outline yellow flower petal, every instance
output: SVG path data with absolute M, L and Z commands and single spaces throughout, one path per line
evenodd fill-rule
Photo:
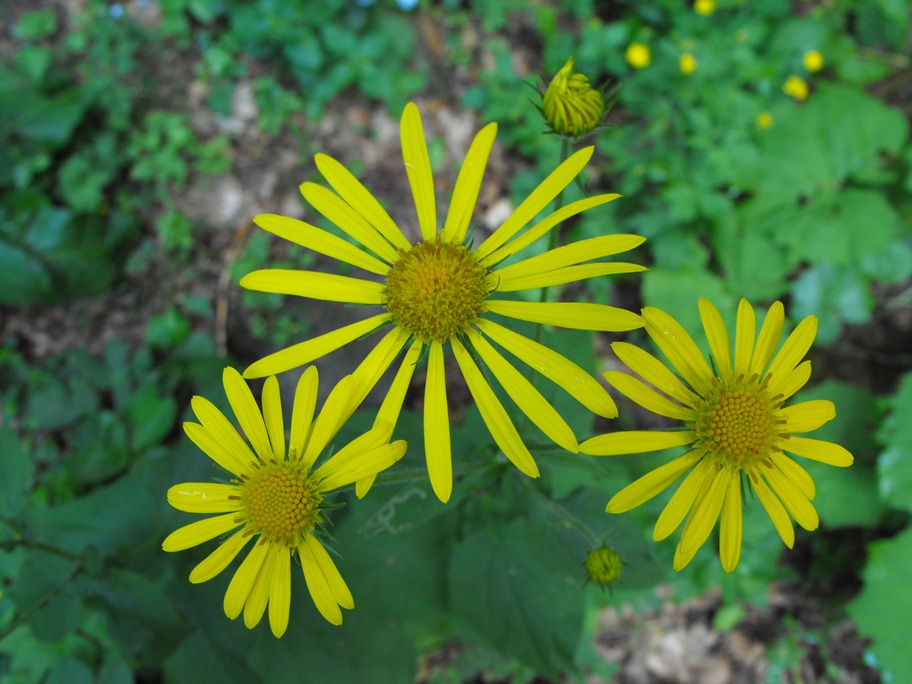
M 212 460 L 227 471 L 238 476 L 250 468 L 255 459 L 254 455 L 236 432 L 234 432 L 235 438 L 243 444 L 243 450 L 239 449 L 232 441 L 222 439 L 218 429 L 190 422 L 184 422 L 183 428 L 188 437 Z M 202 397 L 195 397 L 192 401 L 195 409 L 199 403 L 196 400 Z M 242 462 L 242 458 L 247 458 L 247 463 Z
M 593 154 L 594 148 L 590 146 L 577 151 L 566 160 L 541 183 L 533 191 L 494 233 L 483 242 L 476 251 L 476 256 L 482 260 L 509 240 L 546 207 L 583 169 Z
M 305 199 L 318 211 L 345 233 L 379 257 L 390 264 L 394 263 L 397 258 L 397 251 L 382 235 L 348 204 L 328 188 L 312 182 L 307 182 L 300 185 L 300 190 Z
M 191 400 L 191 407 L 194 413 L 211 439 L 217 443 L 225 459 L 234 464 L 234 469 L 228 469 L 236 474 L 243 472 L 255 461 L 256 457 L 250 447 L 227 417 L 209 400 L 200 396 L 194 396 Z
M 611 498 L 606 508 L 606 512 L 617 514 L 626 512 L 635 508 L 650 500 L 673 484 L 678 478 L 701 458 L 702 454 L 696 451 L 691 451 L 649 472 L 625 487 Z
M 325 154 L 317 153 L 314 158 L 317 168 L 334 190 L 356 211 L 364 218 L 397 249 L 409 249 L 411 244 L 377 199 L 341 163 Z
M 244 372 L 245 378 L 257 378 L 280 373 L 309 363 L 373 331 L 389 321 L 389 313 L 384 313 L 343 327 L 276 352 L 250 365 Z
M 771 396 L 778 397 L 783 402 L 800 390 L 807 382 L 810 378 L 812 365 L 810 360 L 806 360 L 801 363 L 793 370 L 787 373 L 781 374 L 776 378 L 771 378 L 768 385 L 768 391 Z
M 309 534 L 303 539 L 305 544 L 318 564 L 335 601 L 343 608 L 354 609 L 354 601 L 350 591 L 329 554 L 320 542 L 314 535 Z
M 418 341 L 414 341 L 405 356 L 389 389 L 386 393 L 374 421 L 374 427 L 382 425 L 396 426 L 412 376 L 423 348 L 423 344 Z M 356 494 L 360 499 L 365 496 L 373 484 L 375 478 L 371 476 L 358 481 L 356 485 Z
M 350 242 L 317 227 L 294 218 L 272 214 L 262 214 L 254 217 L 253 222 L 263 229 L 281 238 L 331 258 L 363 269 L 369 272 L 384 276 L 389 270 L 389 266 L 356 246 Z
M 252 539 L 253 535 L 245 534 L 241 530 L 220 545 L 202 561 L 194 567 L 189 576 L 189 581 L 194 584 L 208 581 L 222 572 L 234 559 L 243 547 Z
M 228 367 L 223 371 L 223 384 L 231 407 L 244 433 L 254 449 L 257 455 L 265 459 L 270 458 L 272 451 L 263 417 L 255 399 L 247 383 L 235 369 Z
M 316 460 L 336 434 L 344 422 L 351 414 L 350 410 L 351 388 L 351 376 L 344 376 L 330 392 L 325 401 L 322 409 L 313 424 L 310 438 L 300 460 L 309 468 Z
M 200 520 L 180 528 L 169 534 L 162 543 L 162 549 L 167 552 L 181 551 L 201 544 L 230 531 L 242 524 L 235 512 Z
M 275 376 L 269 376 L 265 382 L 262 393 L 263 415 L 273 454 L 277 461 L 285 458 L 285 438 L 284 423 L 279 384 Z
M 416 105 L 410 101 L 404 109 L 400 123 L 400 132 L 402 152 L 406 170 L 415 203 L 422 235 L 425 242 L 432 242 L 436 237 L 437 228 L 436 215 L 436 203 L 433 177 L 420 114 Z
M 729 480 L 721 514 L 720 529 L 720 559 L 724 570 L 729 573 L 733 572 L 739 562 L 741 550 L 743 529 L 742 497 L 740 476 L 736 475 Z
M 167 493 L 168 503 L 177 510 L 193 513 L 222 513 L 240 510 L 241 506 L 238 488 L 234 485 L 211 483 L 200 483 L 190 482 L 172 486 Z
M 694 409 L 682 405 L 657 393 L 640 380 L 629 374 L 617 371 L 609 371 L 604 373 L 604 377 L 611 385 L 625 396 L 651 412 L 667 417 L 684 421 L 689 421 L 695 418 Z
M 754 347 L 756 331 L 756 319 L 752 306 L 744 299 L 740 299 L 737 315 L 735 349 L 734 372 L 736 376 L 747 376 Z
M 273 571 L 273 578 L 270 586 L 269 603 L 269 621 L 272 632 L 276 638 L 282 637 L 286 630 L 288 625 L 290 609 L 291 587 L 290 567 L 291 555 L 288 551 L 283 549 L 281 553 L 277 554 Z
M 456 358 L 467 384 L 469 390 L 481 414 L 482 418 L 500 449 L 519 470 L 530 477 L 539 477 L 540 473 L 535 462 L 505 410 L 466 349 L 457 339 L 453 338 L 451 344 Z
M 769 456 L 774 465 L 778 467 L 785 477 L 795 484 L 804 496 L 810 500 L 814 499 L 816 492 L 815 485 L 811 477 L 804 468 L 783 453 L 772 452 Z
M 557 444 L 572 453 L 578 453 L 578 443 L 570 427 L 551 404 L 541 394 L 533 385 L 502 356 L 477 332 L 470 330 L 468 335 L 473 347 L 510 397 L 523 412 L 546 435 Z
M 410 382 L 424 346 L 421 342 L 416 340 L 412 344 L 405 356 L 375 418 L 375 425 L 382 422 L 396 426 Z
M 379 305 L 385 301 L 384 283 L 334 274 L 300 270 L 278 269 L 264 269 L 251 272 L 241 278 L 240 285 L 248 290 L 297 296 L 318 300 L 356 304 Z
M 496 292 L 509 292 L 555 286 L 601 276 L 640 272 L 647 270 L 646 266 L 624 262 L 597 262 L 597 263 L 577 265 L 543 272 L 516 277 L 511 276 L 506 277 L 498 271 L 493 273 L 492 278 L 498 278 Z
M 752 474 L 751 478 L 752 486 L 779 534 L 784 544 L 789 548 L 793 548 L 795 539 L 794 527 L 788 514 L 776 494 L 771 490 L 763 479 Z
M 693 556 L 703 545 L 715 526 L 718 519 L 725 499 L 729 481 L 734 477 L 739 477 L 737 471 L 733 474 L 725 470 L 708 475 L 708 487 L 704 484 L 704 490 L 698 496 L 684 530 L 680 543 L 681 552 L 686 556 Z
M 232 578 L 226 591 L 223 602 L 223 608 L 227 618 L 236 619 L 240 614 L 249 597 L 254 584 L 265 559 L 270 544 L 260 539 L 253 547 L 248 555 L 242 562 Z
M 481 319 L 476 324 L 479 330 L 506 350 L 562 388 L 592 412 L 603 417 L 612 418 L 617 416 L 617 407 L 603 386 L 592 376 L 568 359 L 554 351 L 509 329 L 487 320 Z
M 714 374 L 699 349 L 690 336 L 678 322 L 665 312 L 651 307 L 647 307 L 642 310 L 646 331 L 674 367 L 698 394 L 703 394 L 709 390 Z
M 786 477 L 782 472 L 775 468 L 771 468 L 764 471 L 765 476 L 771 487 L 780 499 L 789 513 L 801 527 L 809 531 L 816 530 L 820 522 L 816 511 L 808 499 L 793 482 Z
M 303 454 L 310 436 L 311 428 L 316 405 L 319 379 L 318 369 L 314 366 L 310 366 L 302 373 L 297 384 L 294 400 L 290 436 L 290 454 L 293 450 L 294 458 L 300 458 Z
M 535 302 L 487 299 L 486 304 L 488 312 L 517 319 L 571 329 L 606 331 L 628 331 L 643 327 L 643 321 L 638 315 L 626 310 L 611 306 L 591 303 L 556 302 Z
M 791 434 L 805 433 L 815 430 L 836 417 L 836 410 L 833 402 L 826 400 L 813 400 L 792 405 L 779 410 L 779 415 L 788 420 L 784 430 Z
M 299 556 L 307 588 L 316 607 L 322 616 L 333 625 L 341 625 L 343 620 L 341 611 L 327 580 L 323 573 L 322 567 L 314 555 L 310 546 L 303 542 L 298 547 Z M 310 539 L 313 535 L 307 534 L 304 539 Z
M 273 578 L 273 571 L 277 554 L 289 554 L 287 549 L 274 544 L 266 544 L 266 556 L 253 584 L 247 601 L 244 606 L 243 614 L 245 627 L 252 630 L 260 621 L 265 611 Z
M 390 430 L 376 428 L 361 436 L 335 454 L 314 473 L 314 478 L 321 479 L 320 491 L 332 491 L 368 477 L 373 477 L 401 459 L 406 450 L 406 442 L 402 440 L 387 444 L 390 436 Z
M 813 316 L 807 316 L 791 333 L 776 356 L 769 368 L 768 374 L 774 377 L 790 372 L 797 366 L 806 354 L 814 340 L 817 330 L 817 319 Z
M 572 266 L 604 257 L 628 251 L 643 243 L 645 239 L 638 235 L 619 234 L 602 236 L 578 241 L 545 252 L 499 269 L 493 272 L 502 280 L 509 280 L 531 276 Z
M 580 453 L 596 456 L 607 456 L 651 452 L 691 444 L 696 437 L 692 431 L 680 430 L 682 431 L 628 431 L 608 433 L 596 436 L 585 441 L 580 444 Z
M 568 218 L 616 199 L 621 195 L 611 193 L 599 195 L 578 200 L 561 208 L 535 224 L 521 235 L 501 246 L 480 260 L 482 265 L 490 268 L 527 247 L 551 230 L 555 226 Z
M 676 530 L 691 511 L 698 499 L 698 495 L 705 489 L 707 480 L 716 476 L 716 472 L 709 460 L 702 460 L 688 475 L 674 493 L 657 520 L 653 532 L 654 541 L 660 541 L 668 537 Z
M 701 318 L 713 358 L 720 377 L 726 381 L 732 381 L 733 375 L 729 336 L 721 315 L 716 307 L 706 298 L 700 297 L 698 306 Z
M 474 211 L 489 155 L 497 133 L 497 123 L 491 123 L 484 127 L 475 137 L 462 164 L 454 189 L 446 220 L 441 236 L 442 242 L 460 243 L 464 241 Z
M 452 492 L 452 463 L 448 407 L 446 388 L 443 348 L 440 342 L 431 341 L 429 348 L 426 384 L 425 389 L 424 428 L 425 454 L 430 482 L 437 497 L 444 503 L 448 501 Z
M 779 301 L 773 303 L 767 313 L 761 328 L 751 359 L 748 371 L 748 375 L 755 374 L 760 376 L 767 365 L 779 343 L 784 325 L 784 307 Z
M 395 359 L 411 336 L 408 332 L 399 326 L 396 326 L 385 335 L 374 347 L 352 374 L 352 403 L 358 407 L 364 400 Z
M 625 342 L 616 342 L 611 344 L 612 349 L 621 361 L 654 387 L 687 406 L 695 407 L 700 400 L 687 386 L 658 359 L 647 352 L 636 346 Z
M 837 467 L 849 467 L 854 461 L 852 454 L 842 446 L 829 442 L 815 439 L 793 436 L 781 443 L 781 448 L 789 453 Z

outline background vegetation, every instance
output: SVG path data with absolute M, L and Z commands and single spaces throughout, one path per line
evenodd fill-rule
M 643 2 L 446 0 L 411 4 L 376 1 L 182 0 L 47 2 L 0 6 L 0 678 L 5 682 L 100 682 L 414 681 L 423 657 L 455 642 L 468 650 L 421 675 L 437 682 L 461 682 L 480 670 L 504 679 L 609 677 L 612 669 L 592 647 L 599 609 L 608 605 L 655 606 L 657 585 L 671 584 L 676 601 L 722 587 L 715 627 L 734 630 L 752 609 L 767 605 L 775 583 L 790 583 L 820 598 L 830 619 L 801 638 L 824 640 L 834 621 L 848 615 L 871 641 L 866 662 L 897 682 L 912 681 L 905 623 L 912 609 L 907 570 L 912 566 L 912 186 L 910 23 L 905 0 L 723 0 L 707 15 L 681 0 Z M 823 528 L 786 553 L 756 505 L 746 511 L 744 556 L 736 573 L 726 577 L 706 548 L 683 573 L 671 573 L 671 546 L 649 542 L 654 506 L 617 518 L 602 513 L 608 496 L 657 461 L 650 458 L 595 459 L 537 450 L 544 477 L 534 485 L 492 458 L 477 412 L 467 405 L 454 420 L 454 449 L 471 468 L 445 508 L 432 497 L 425 479 L 380 488 L 333 518 L 341 569 L 359 603 L 340 629 L 324 624 L 296 582 L 290 630 L 282 640 L 225 619 L 220 604 L 229 575 L 195 587 L 185 579 L 204 551 L 167 555 L 160 551 L 162 537 L 188 520 L 164 502 L 168 485 L 213 477 L 211 467 L 180 430 L 193 393 L 221 401 L 220 374 L 303 336 L 319 322 L 295 302 L 237 292 L 237 276 L 265 263 L 309 264 L 312 258 L 249 231 L 250 189 L 270 166 L 276 195 L 311 177 L 314 146 L 349 128 L 366 141 L 410 99 L 475 114 L 474 124 L 499 121 L 502 165 L 491 172 L 515 201 L 556 165 L 559 141 L 546 134 L 527 84 L 551 75 L 571 54 L 593 81 L 622 81 L 620 101 L 594 140 L 598 156 L 587 182 L 625 196 L 565 228 L 567 239 L 634 231 L 649 238 L 639 257 L 652 267 L 643 277 L 594 281 L 574 298 L 667 309 L 699 335 L 696 299 L 703 294 L 732 315 L 740 296 L 759 304 L 783 298 L 793 322 L 814 313 L 822 324 L 813 354 L 816 384 L 801 395 L 834 399 L 840 415 L 820 435 L 848 446 L 857 459 L 851 470 L 812 469 Z M 611 363 L 604 340 L 577 333 L 547 331 L 546 341 L 594 371 Z M 585 553 L 604 544 L 621 552 L 627 567 L 611 592 L 585 583 Z M 768 653 L 770 682 L 799 664 L 788 625 Z M 399 430 L 413 444 L 407 460 L 420 467 L 419 415 L 407 413 Z M 431 141 L 435 167 L 453 169 L 458 162 L 439 138 Z M 649 47 L 650 63 L 637 69 L 624 59 L 631 41 Z M 559 405 L 579 436 L 595 430 L 589 417 Z M 806 98 L 782 91 L 790 75 L 808 84 Z M 344 142 L 347 164 L 360 158 L 358 141 Z M 824 663 L 821 680 L 842 681 L 834 663 Z M 642 420 L 623 405 L 620 428 Z M 370 422 L 370 410 L 356 416 L 350 431 Z M 685 52 L 697 67 L 682 70 Z

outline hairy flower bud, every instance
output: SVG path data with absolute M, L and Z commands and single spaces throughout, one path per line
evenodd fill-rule
M 604 587 L 610 585 L 620 579 L 623 565 L 620 553 L 606 546 L 588 552 L 585 564 L 585 568 L 589 581 Z

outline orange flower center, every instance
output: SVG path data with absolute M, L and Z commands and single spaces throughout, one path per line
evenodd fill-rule
M 474 254 L 461 244 L 435 242 L 419 243 L 410 250 L 400 252 L 400 257 L 390 270 L 386 280 L 386 307 L 392 315 L 393 323 L 401 327 L 423 342 L 434 340 L 442 342 L 453 336 L 466 333 L 485 309 L 485 300 L 492 290 L 487 281 L 487 271 L 478 261 Z
M 297 461 L 283 461 L 279 462 L 260 463 L 260 468 L 252 473 L 249 479 L 241 483 L 241 497 L 249 529 L 253 533 L 258 533 L 267 541 L 292 546 L 297 545 L 303 531 L 314 528 L 321 520 L 320 508 L 323 500 L 315 482 L 308 478 L 307 469 Z

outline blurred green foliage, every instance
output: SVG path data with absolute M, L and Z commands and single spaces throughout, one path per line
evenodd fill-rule
M 394 115 L 415 92 L 448 93 L 500 125 L 499 141 L 527 162 L 511 189 L 521 197 L 555 165 L 560 142 L 544 132 L 522 65 L 539 65 L 545 79 L 571 55 L 594 83 L 623 81 L 620 103 L 593 141 L 600 156 L 588 188 L 568 190 L 568 200 L 595 188 L 626 195 L 566 228 L 574 238 L 632 231 L 646 236 L 651 270 L 634 281 L 643 303 L 667 309 L 699 335 L 695 302 L 700 294 L 733 311 L 739 296 L 758 302 L 786 298 L 793 321 L 814 313 L 820 319 L 819 345 L 834 343 L 847 324 L 867 324 L 876 308 L 908 306 L 908 295 L 883 303 L 882 290 L 912 277 L 912 164 L 907 111 L 897 109 L 896 76 L 909 74 L 907 3 L 902 0 L 845 0 L 794 7 L 784 0 L 724 2 L 708 17 L 675 0 L 617 3 L 441 0 L 409 13 L 386 1 L 159 0 L 155 23 L 133 21 L 120 4 L 91 0 L 64 20 L 56 7 L 24 12 L 8 31 L 13 53 L 0 67 L 0 308 L 0 312 L 103 294 L 163 252 L 192 273 L 196 229 L 173 198 L 199 174 L 225 174 L 234 163 L 230 133 L 199 136 L 177 90 L 194 78 L 204 84 L 211 112 L 227 117 L 237 82 L 251 81 L 263 135 L 305 137 L 336 97 L 378 100 Z M 291 627 L 281 642 L 226 619 L 220 609 L 227 576 L 193 587 L 185 578 L 203 551 L 166 557 L 160 539 L 187 519 L 165 505 L 165 490 L 178 481 L 211 480 L 215 471 L 179 430 L 191 395 L 222 396 L 212 336 L 197 331 L 194 316 L 211 324 L 210 301 L 190 296 L 150 319 L 139 349 L 112 339 L 97 358 L 82 348 L 33 359 L 12 340 L 0 340 L 0 677 L 5 682 L 132 682 L 139 676 L 173 682 L 412 681 L 419 656 L 455 641 L 472 645 L 428 678 L 437 683 L 462 681 L 480 669 L 519 683 L 543 676 L 581 677 L 600 666 L 591 649 L 593 615 L 609 601 L 651 605 L 655 585 L 670 581 L 681 599 L 721 585 L 726 602 L 716 626 L 732 629 L 750 605 L 765 604 L 771 582 L 796 575 L 779 561 L 782 547 L 756 501 L 745 509 L 745 552 L 737 572 L 727 577 L 712 554 L 703 552 L 684 573 L 671 577 L 671 548 L 651 543 L 649 531 L 661 501 L 610 519 L 602 512 L 608 496 L 661 461 L 662 454 L 627 460 L 592 459 L 548 450 L 530 437 L 544 477 L 533 486 L 494 457 L 476 410 L 457 417 L 452 440 L 464 471 L 448 507 L 438 504 L 425 480 L 390 482 L 335 512 L 334 549 L 359 605 L 339 630 L 323 623 L 295 580 Z M 865 585 L 848 607 L 884 671 L 905 682 L 912 670 L 900 625 L 910 609 L 904 571 L 912 562 L 908 490 L 912 483 L 912 377 L 907 359 L 899 389 L 862 387 L 862 377 L 833 378 L 801 394 L 801 399 L 832 398 L 840 414 L 818 436 L 845 444 L 857 457 L 853 469 L 809 468 L 818 488 L 817 504 L 826 532 L 863 529 L 870 557 L 847 559 L 831 547 L 815 566 L 834 575 L 851 561 Z M 243 292 L 251 331 L 277 349 L 306 335 L 307 311 L 286 299 Z M 266 234 L 252 233 L 232 270 L 233 278 L 260 266 L 307 267 L 312 258 L 301 250 L 276 255 Z M 627 564 L 612 596 L 585 584 L 585 553 L 605 543 L 620 551 Z M 470 77 L 452 92 L 425 59 L 421 21 L 439 23 L 448 61 Z M 546 331 L 545 342 L 595 372 L 599 361 L 591 335 Z M 800 628 L 794 625 L 770 653 L 776 673 L 797 668 Z M 579 436 L 592 431 L 591 420 L 564 393 L 549 396 Z M 632 40 L 650 47 L 651 64 L 635 70 L 623 58 Z M 794 73 L 811 84 L 805 102 L 784 94 L 781 85 Z M 612 282 L 593 281 L 578 298 L 611 302 Z M 823 71 L 808 73 L 802 58 L 811 49 L 824 55 Z M 423 473 L 423 455 L 411 448 L 402 474 Z M 148 67 L 165 53 L 190 69 Z M 414 436 L 421 418 L 407 412 L 399 429 Z M 697 60 L 693 73 L 682 73 L 679 59 L 685 51 Z M 371 417 L 358 413 L 346 431 L 365 427 Z

